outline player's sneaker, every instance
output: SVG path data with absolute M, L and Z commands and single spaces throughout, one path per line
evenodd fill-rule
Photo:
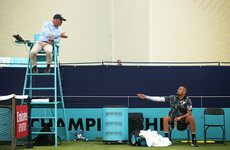
M 193 142 L 192 140 L 191 146 L 195 147 L 199 147 L 199 145 L 195 139 Z

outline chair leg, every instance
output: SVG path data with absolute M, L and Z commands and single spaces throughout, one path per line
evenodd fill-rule
M 171 137 L 172 132 L 172 128 L 170 128 L 169 133 L 169 139 L 171 142 L 171 139 L 172 135 Z
M 204 131 L 204 139 L 206 145 L 206 137 L 208 126 Z
M 226 139 L 225 128 L 223 130 L 223 136 L 224 140 L 223 138 L 224 144 L 225 146 L 226 144 Z
M 190 140 L 190 133 L 187 127 L 187 132 L 188 136 L 187 140 L 187 144 L 189 144 Z
M 205 138 L 204 139 L 206 145 L 206 129 L 205 131 L 205 135 L 204 133 Z

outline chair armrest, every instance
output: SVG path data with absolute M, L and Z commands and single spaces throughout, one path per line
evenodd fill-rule
M 34 45 L 34 43 L 30 42 L 29 42 L 26 44 L 30 47 L 33 47 Z
M 15 41 L 15 43 L 20 44 L 28 44 L 26 45 L 30 47 L 34 45 L 35 44 L 29 41 Z

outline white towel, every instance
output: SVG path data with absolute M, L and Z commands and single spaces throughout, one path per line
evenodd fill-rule
M 28 97 L 28 95 L 20 95 L 10 94 L 12 95 L 0 96 L 0 101 L 12 99 L 14 96 L 15 98 L 16 99 L 27 99 Z
M 31 99 L 31 102 L 49 102 L 49 101 L 48 97 L 47 99 Z
M 144 136 L 146 141 L 147 146 L 150 147 L 161 147 L 168 146 L 172 144 L 170 140 L 167 138 L 165 138 L 158 134 L 157 131 L 151 131 L 151 129 L 147 130 L 148 131 L 144 130 L 141 130 L 139 134 L 139 136 Z

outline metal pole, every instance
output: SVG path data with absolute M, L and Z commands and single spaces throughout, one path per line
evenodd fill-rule
M 27 144 L 27 148 L 33 148 L 32 137 L 31 131 L 32 133 L 31 128 L 31 104 L 30 106 L 31 99 L 29 96 L 27 101 L 28 111 L 28 129 Z
M 128 97 L 128 109 L 129 107 L 129 95 Z
M 201 117 L 202 119 L 202 114 L 203 110 L 202 112 L 203 105 L 202 107 L 203 100 L 201 95 Z

